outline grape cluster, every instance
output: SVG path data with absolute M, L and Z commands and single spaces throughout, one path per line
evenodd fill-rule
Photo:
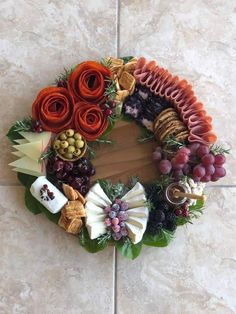
M 166 155 L 165 151 L 159 147 L 157 147 L 153 154 L 153 160 L 158 163 L 158 168 L 161 173 L 166 175 L 171 173 L 176 180 L 178 180 L 184 175 L 190 176 L 195 182 L 204 182 L 217 181 L 226 175 L 226 171 L 223 166 L 225 162 L 225 156 L 222 154 L 214 154 L 207 145 L 203 145 L 198 143 L 193 143 L 187 146 L 183 146 L 178 149 L 174 157 L 170 158 Z
M 149 213 L 149 218 L 147 226 L 147 233 L 154 235 L 158 233 L 162 228 L 166 229 L 170 231 L 174 231 L 177 227 L 176 222 L 177 217 L 170 206 L 166 201 L 162 201 L 155 205 L 157 206 Z
M 84 157 L 80 158 L 79 160 L 74 162 L 66 161 L 61 160 L 59 157 L 53 157 L 48 160 L 47 167 L 47 175 L 49 180 L 52 181 L 60 190 L 62 187 L 62 183 L 68 184 L 78 191 L 83 195 L 84 195 L 88 192 L 90 184 L 90 177 L 95 174 L 95 169 L 92 164 L 90 160 Z
M 117 198 L 114 203 L 110 206 L 105 207 L 104 211 L 105 215 L 106 213 L 105 224 L 110 232 L 111 231 L 113 239 L 117 241 L 121 239 L 122 237 L 126 237 L 128 234 L 125 224 L 125 222 L 128 218 L 128 214 L 127 212 L 128 208 L 128 204 L 125 202 L 121 201 L 121 199 Z

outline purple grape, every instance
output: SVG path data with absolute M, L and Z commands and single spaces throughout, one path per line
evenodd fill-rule
M 120 240 L 122 236 L 121 233 L 113 233 L 112 236 L 115 241 L 119 241 Z
M 57 172 L 56 175 L 57 179 L 61 180 L 65 180 L 67 177 L 67 173 L 63 170 L 61 170 Z
M 109 217 L 113 219 L 114 218 L 118 215 L 117 214 L 115 211 L 111 211 L 109 214 Z
M 112 209 L 115 211 L 119 211 L 120 209 L 120 205 L 115 203 L 115 204 L 112 205 Z
M 118 233 L 120 230 L 120 226 L 118 225 L 114 225 L 113 224 L 112 229 L 115 233 Z
M 105 221 L 106 226 L 111 226 L 112 222 L 111 224 L 111 219 L 110 218 L 106 218 Z
M 128 213 L 125 211 L 121 211 L 118 213 L 118 217 L 120 221 L 124 221 L 128 219 Z
M 127 236 L 128 234 L 127 229 L 123 227 L 123 228 L 120 229 L 120 232 L 122 236 Z
M 125 226 L 125 222 L 123 221 L 122 220 L 119 224 L 121 228 L 124 228 Z
M 112 207 L 108 206 L 104 208 L 104 212 L 108 214 L 111 212 L 111 208 Z
M 71 162 L 65 162 L 64 167 L 64 169 L 67 173 L 68 172 L 72 171 L 73 167 L 73 163 Z
M 54 171 L 57 172 L 58 172 L 63 169 L 64 165 L 64 162 L 60 160 L 59 160 L 55 162 L 53 166 Z
M 87 185 L 82 185 L 78 190 L 83 196 L 87 194 L 89 190 L 89 186 Z
M 128 203 L 124 202 L 123 201 L 120 207 L 122 211 L 124 211 L 128 210 L 129 206 L 128 207 Z
M 85 184 L 89 183 L 90 181 L 89 177 L 87 176 L 83 176 L 82 179 L 82 183 Z

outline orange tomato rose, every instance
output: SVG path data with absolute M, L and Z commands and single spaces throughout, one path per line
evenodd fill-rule
M 92 103 L 78 102 L 76 106 L 74 117 L 74 122 L 75 128 L 85 139 L 89 141 L 93 141 L 95 140 L 102 135 L 102 133 L 106 130 L 108 126 L 108 122 L 107 117 L 98 105 Z
M 32 106 L 32 114 L 33 118 L 39 121 L 41 125 L 44 130 L 53 132 L 58 133 L 68 128 L 72 128 L 73 126 L 74 102 L 73 98 L 68 91 L 68 90 L 62 87 L 47 87 L 40 91 L 35 100 Z
M 105 78 L 111 76 L 111 71 L 99 63 L 92 61 L 87 61 L 78 65 L 68 78 L 68 88 L 70 92 L 73 96 L 76 101 L 86 101 L 91 103 L 102 104 L 105 100 L 104 94 L 106 85 Z

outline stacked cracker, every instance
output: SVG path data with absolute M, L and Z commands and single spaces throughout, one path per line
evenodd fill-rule
M 59 226 L 66 230 L 68 233 L 77 234 L 79 233 L 83 224 L 82 220 L 81 218 L 86 216 L 85 207 L 84 209 L 85 200 L 83 196 L 76 190 L 71 187 L 71 186 L 64 184 L 63 185 L 63 191 L 69 201 L 62 209 L 60 218 L 58 222 Z
M 157 117 L 154 122 L 153 129 L 155 136 L 161 143 L 164 143 L 167 138 L 173 137 L 178 141 L 182 142 L 186 140 L 188 138 L 189 132 L 186 126 L 180 119 L 177 113 L 174 108 L 168 108 L 160 113 Z

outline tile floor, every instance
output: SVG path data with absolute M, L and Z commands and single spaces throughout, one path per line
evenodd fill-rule
M 158 313 L 163 314 L 214 313 L 221 314 L 236 313 L 236 238 L 235 234 L 236 222 L 235 208 L 236 204 L 236 128 L 235 89 L 236 73 L 236 4 L 234 0 L 182 0 L 178 1 L 148 0 L 95 0 L 69 0 L 1 0 L 0 5 L 0 94 L 1 118 L 0 127 L 2 148 L 0 162 L 0 228 L 1 232 L 0 259 L 0 314 L 51 314 L 102 313 L 134 314 Z M 221 141 L 231 148 L 231 155 L 228 159 L 228 176 L 218 184 L 211 184 L 207 190 L 208 196 L 206 214 L 193 225 L 178 230 L 175 241 L 166 249 L 144 248 L 140 258 L 132 262 L 124 260 L 111 248 L 99 254 L 89 255 L 80 248 L 76 240 L 59 229 L 42 216 L 34 216 L 24 208 L 23 191 L 14 175 L 6 165 L 11 159 L 9 145 L 4 135 L 12 122 L 30 112 L 30 107 L 37 91 L 44 86 L 51 83 L 62 69 L 85 59 L 98 59 L 107 55 L 131 55 L 129 54 L 157 59 L 159 63 L 191 81 L 197 94 L 214 118 L 214 125 Z

